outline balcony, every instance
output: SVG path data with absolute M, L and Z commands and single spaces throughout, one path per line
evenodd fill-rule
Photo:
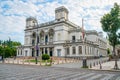
M 95 41 L 94 44 L 98 46 L 99 46 L 99 43 Z
M 52 45 L 54 43 L 52 42 L 43 42 L 39 43 L 39 45 Z

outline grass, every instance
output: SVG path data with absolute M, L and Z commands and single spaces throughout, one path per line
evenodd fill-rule
M 51 62 L 50 58 L 49 60 L 45 61 L 47 60 L 42 60 L 41 62 L 46 65 L 43 66 L 51 66 L 50 62 Z M 33 60 L 27 60 L 24 62 L 30 62 L 35 63 L 36 61 L 32 59 Z M 38 62 L 40 62 L 40 61 L 39 59 Z M 46 63 L 46 62 L 47 62 L 48 63 Z
M 27 60 L 24 62 L 37 62 L 34 60 Z M 42 63 L 45 63 L 46 61 L 46 60 L 42 60 Z M 51 62 L 50 58 L 49 60 L 47 60 L 47 62 Z M 40 62 L 40 60 L 37 61 Z

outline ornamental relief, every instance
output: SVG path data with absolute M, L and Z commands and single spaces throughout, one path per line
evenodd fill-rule
M 49 29 L 48 33 L 50 38 L 53 38 L 54 34 L 54 30 L 53 29 Z
M 40 32 L 40 38 L 43 40 L 45 32 L 42 30 Z

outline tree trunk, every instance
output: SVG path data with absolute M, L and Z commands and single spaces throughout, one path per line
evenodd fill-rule
M 120 69 L 118 67 L 117 61 L 117 57 L 118 58 L 116 53 L 115 50 L 115 44 L 113 47 L 113 52 L 115 60 L 115 62 L 114 69 L 116 70 Z
M 113 46 L 113 55 L 116 56 L 115 50 L 115 46 Z

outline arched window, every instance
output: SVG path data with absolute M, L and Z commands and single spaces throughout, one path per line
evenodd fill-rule
M 34 38 L 36 37 L 36 33 L 34 31 L 32 34 L 33 39 Z
M 49 31 L 49 36 L 52 37 L 53 37 L 54 33 L 54 31 L 55 30 L 51 29 Z

